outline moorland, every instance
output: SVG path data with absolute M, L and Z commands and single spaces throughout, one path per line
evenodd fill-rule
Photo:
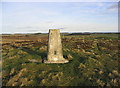
M 100 87 L 107 86 L 120 86 L 120 74 L 118 66 L 120 62 L 120 61 L 118 61 L 119 48 L 118 44 L 120 44 L 120 40 L 118 40 L 118 38 L 119 34 L 113 33 L 88 33 L 84 34 L 80 33 L 61 33 L 62 42 L 63 50 L 63 55 L 65 59 L 69 60 L 69 63 L 61 64 L 48 64 L 42 63 L 43 59 L 47 57 L 47 53 L 48 35 L 47 33 L 38 33 L 34 34 L 7 34 L 1 35 L 2 37 L 2 50 L 1 48 L 2 56 L 2 85 L 5 86 L 102 86 Z

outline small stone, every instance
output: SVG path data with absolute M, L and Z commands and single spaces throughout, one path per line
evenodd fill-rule
M 116 75 L 120 75 L 119 74 L 117 70 L 113 70 L 112 73 Z
M 10 73 L 11 76 L 15 71 L 15 69 L 13 67 Z
M 103 71 L 99 71 L 100 76 L 102 73 L 103 75 Z
M 67 55 L 68 59 L 68 60 L 72 60 L 73 57 L 69 54 Z
M 45 85 L 45 79 L 44 79 L 41 81 L 43 85 L 44 83 Z
M 110 72 L 108 76 L 111 77 L 112 77 L 112 74 Z

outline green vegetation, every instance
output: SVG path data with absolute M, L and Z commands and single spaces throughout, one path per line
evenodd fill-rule
M 69 60 L 69 63 L 63 64 L 46 64 L 41 62 L 47 57 L 47 44 L 48 40 L 47 38 L 47 34 L 43 35 L 41 34 L 37 34 L 35 35 L 29 36 L 21 35 L 17 36 L 9 35 L 5 35 L 3 36 L 2 57 L 2 85 L 5 86 L 97 86 L 101 87 L 108 86 L 114 87 L 112 86 L 119 86 L 120 82 L 120 73 L 118 69 L 118 63 L 119 65 L 118 58 L 118 45 L 120 42 L 118 39 L 118 34 L 102 34 L 76 35 L 71 35 L 65 34 L 67 35 L 62 36 L 63 54 L 65 58 Z

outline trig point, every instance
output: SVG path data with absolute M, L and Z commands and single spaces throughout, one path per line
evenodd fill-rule
M 62 47 L 60 34 L 60 30 L 58 29 L 51 29 L 49 30 L 48 41 L 47 55 L 47 60 L 44 60 L 44 63 L 68 63 L 68 60 L 66 60 L 63 58 Z

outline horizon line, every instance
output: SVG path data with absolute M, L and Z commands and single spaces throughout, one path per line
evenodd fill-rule
M 62 33 L 120 33 L 119 31 L 117 32 L 59 32 Z M 44 34 L 50 33 L 48 32 L 37 32 L 37 33 L 0 33 L 1 34 L 35 34 L 39 33 Z

